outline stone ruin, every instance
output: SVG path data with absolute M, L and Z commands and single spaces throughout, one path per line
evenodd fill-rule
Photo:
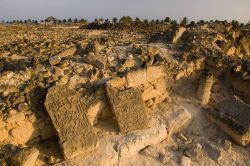
M 93 129 L 88 119 L 86 112 L 86 107 L 80 98 L 79 94 L 74 90 L 70 90 L 65 86 L 55 86 L 57 87 L 50 88 L 47 95 L 45 103 L 46 108 L 59 138 L 60 145 L 65 158 L 69 159 L 76 156 L 80 154 L 87 154 L 91 152 L 97 148 L 99 143 L 96 134 Z
M 154 35 L 154 40 L 162 43 L 153 43 L 153 38 L 146 43 L 142 42 L 142 36 L 128 34 L 96 31 L 86 32 L 82 30 L 77 31 L 63 30 L 41 32 L 55 39 L 55 41 L 48 40 L 44 41 L 35 35 L 10 44 L 6 41 L 0 41 L 7 44 L 0 48 L 1 65 L 0 84 L 0 144 L 0 165 L 6 161 L 18 165 L 32 165 L 42 162 L 47 164 L 66 165 L 93 165 L 93 160 L 95 165 L 129 165 L 145 158 L 149 165 L 168 164 L 192 165 L 192 162 L 227 165 L 234 163 L 243 165 L 249 161 L 242 152 L 242 146 L 232 145 L 231 140 L 247 148 L 250 138 L 249 134 L 250 64 L 246 59 L 249 55 L 249 38 L 229 27 L 221 28 L 212 25 L 193 27 L 172 26 L 165 32 Z M 45 142 L 54 145 L 58 142 L 62 156 L 54 158 L 51 151 L 47 154 L 34 148 L 27 148 L 23 146 L 35 147 Z M 233 159 L 229 160 L 223 155 L 231 155 Z M 235 162 L 234 154 L 240 154 Z M 203 112 L 211 121 L 206 121 Z M 168 155 L 173 153 L 177 156 Z
M 144 103 L 141 96 L 140 90 L 132 88 L 120 91 L 112 87 L 107 86 L 107 95 L 114 115 L 120 130 L 123 133 L 128 132 L 134 130 L 144 129 L 149 127 L 149 121 L 146 114 L 145 109 Z
M 98 148 L 98 139 L 92 127 L 100 117 L 102 115 L 99 113 L 105 107 L 99 105 L 105 105 L 103 99 L 99 99 L 85 95 L 82 96 L 77 92 L 64 85 L 62 86 L 57 86 L 50 88 L 47 94 L 45 104 L 46 108 L 59 139 L 59 143 L 65 158 L 68 159 L 75 157 L 78 155 L 82 155 L 90 153 Z M 161 66 L 151 66 L 149 67 L 127 73 L 124 77 L 111 79 L 106 84 L 106 95 L 113 115 L 116 120 L 118 126 L 121 133 L 125 133 L 136 130 L 140 130 L 149 128 L 150 124 L 145 108 L 145 102 L 153 99 L 155 102 L 159 102 L 167 98 L 167 90 L 164 79 L 164 75 Z
M 232 137 L 231 138 L 243 146 L 249 145 L 250 141 L 250 118 L 249 120 L 250 114 L 250 107 L 246 105 L 245 105 L 240 102 L 236 100 L 225 100 L 215 104 L 212 108 L 205 110 L 206 113 L 210 119 L 216 123 L 220 127 L 228 134 Z

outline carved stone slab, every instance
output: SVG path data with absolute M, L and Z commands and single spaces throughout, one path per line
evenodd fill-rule
M 237 142 L 244 146 L 250 143 L 250 107 L 247 105 L 236 100 L 232 99 L 230 100 L 225 100 L 218 103 L 214 105 L 213 109 L 207 109 L 206 112 L 212 119 L 214 121 L 227 133 Z
M 120 91 L 110 86 L 107 86 L 107 90 L 106 88 L 108 98 L 114 115 L 117 121 L 119 128 L 122 133 L 128 132 L 134 130 L 144 129 L 149 127 L 149 121 L 146 114 L 145 109 L 144 103 L 142 99 L 140 90 L 132 88 L 124 90 L 120 90 Z
M 68 159 L 76 156 L 80 154 L 87 154 L 95 150 L 98 146 L 98 141 L 97 136 L 94 131 L 88 120 L 85 109 L 85 105 L 81 102 L 80 95 L 76 91 L 67 89 L 67 86 L 56 86 L 49 89 L 46 99 L 45 104 L 47 111 L 57 132 L 60 141 L 60 145 L 65 158 Z

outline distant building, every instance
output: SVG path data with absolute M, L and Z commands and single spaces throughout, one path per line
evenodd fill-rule
M 55 24 L 55 27 L 58 22 L 60 20 L 52 16 L 49 17 L 44 20 L 45 24 L 45 28 L 47 25 L 54 24 Z

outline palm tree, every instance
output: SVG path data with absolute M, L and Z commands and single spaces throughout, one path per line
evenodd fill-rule
M 76 17 L 74 20 L 74 23 L 78 23 L 78 19 Z
M 176 20 L 172 20 L 171 23 L 173 25 L 177 25 L 177 21 Z
M 200 20 L 196 23 L 199 25 L 201 25 L 205 23 L 205 21 L 204 20 Z
M 80 23 L 87 23 L 87 20 L 83 18 L 81 20 L 80 18 Z
M 184 17 L 180 23 L 180 25 L 185 26 L 188 24 L 188 18 L 186 17 Z
M 126 25 L 131 24 L 133 20 L 132 19 L 130 16 L 124 16 L 120 18 L 122 19 L 118 20 L 120 21 L 118 22 Z
M 72 21 L 72 19 L 70 17 L 67 22 L 71 23 Z
M 169 23 L 171 22 L 171 19 L 168 17 L 167 16 L 164 20 L 164 22 Z
M 112 20 L 115 25 L 118 21 L 118 20 L 115 16 Z
M 150 22 L 146 19 L 145 19 L 142 21 L 146 24 L 148 24 Z
M 190 27 L 194 27 L 196 25 L 195 21 L 191 21 L 189 25 Z
M 141 22 L 140 18 L 136 17 L 135 20 L 135 22 Z
M 238 29 L 240 25 L 239 21 L 235 20 L 231 20 L 233 21 L 231 23 L 234 29 Z
M 250 26 L 250 21 L 247 21 L 249 22 L 245 25 Z

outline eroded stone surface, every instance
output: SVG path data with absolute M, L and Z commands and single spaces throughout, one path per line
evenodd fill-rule
M 141 150 L 147 146 L 156 144 L 162 141 L 168 137 L 168 133 L 165 126 L 163 124 L 159 125 L 156 125 L 148 129 L 134 132 L 127 135 L 121 138 L 118 142 L 117 148 L 118 150 L 119 156 L 122 158 L 129 158 L 135 155 Z
M 214 109 L 207 109 L 206 112 L 212 120 L 216 123 L 228 134 L 237 142 L 244 146 L 250 143 L 250 107 L 238 101 L 234 100 L 225 100 L 215 105 L 214 104 Z
M 34 166 L 37 158 L 39 154 L 39 151 L 37 149 L 33 148 L 29 149 L 27 149 L 19 151 L 12 159 L 11 161 L 12 165 L 25 166 Z
M 80 154 L 87 154 L 96 149 L 98 145 L 98 140 L 96 135 L 93 129 L 88 120 L 86 112 L 85 107 L 76 91 L 67 89 L 67 86 L 56 86 L 49 89 L 46 99 L 45 104 L 46 107 L 53 124 L 57 132 L 58 136 L 60 140 L 60 145 L 64 155 L 66 159 L 74 157 Z
M 140 91 L 137 89 L 132 88 L 120 91 L 110 86 L 107 86 L 106 90 L 109 101 L 115 117 L 117 121 L 119 128 L 122 133 L 127 132 L 134 130 L 143 129 L 147 128 L 149 125 L 149 121 L 146 114 L 143 100 L 142 99 Z

